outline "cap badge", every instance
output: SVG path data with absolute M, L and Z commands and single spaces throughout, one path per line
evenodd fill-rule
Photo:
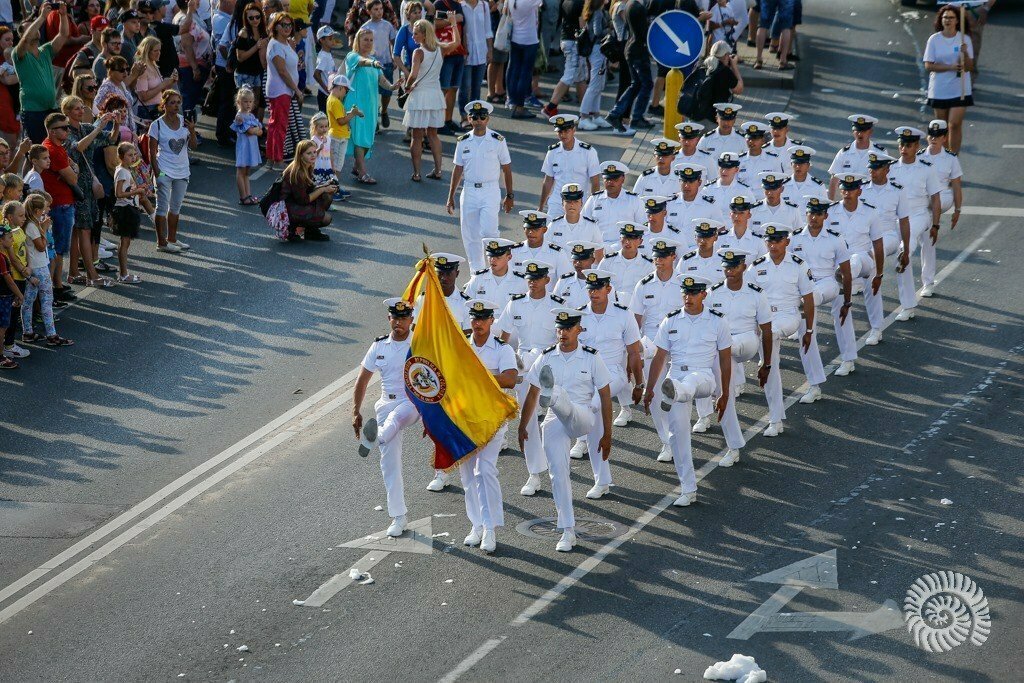
M 684 286 L 689 287 L 690 287 L 694 286 L 695 282 L 695 280 L 691 277 L 686 277 L 683 281 Z
M 557 319 L 560 321 L 564 321 L 568 320 L 569 316 L 567 312 L 562 311 L 557 314 Z
M 408 305 L 403 301 L 398 301 L 394 306 L 394 310 L 398 312 L 403 312 L 408 309 Z

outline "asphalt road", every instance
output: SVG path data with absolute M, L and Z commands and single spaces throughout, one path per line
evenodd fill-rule
M 986 32 L 984 68 L 965 135 L 966 211 L 956 232 L 943 231 L 938 253 L 945 278 L 914 321 L 889 326 L 882 345 L 863 350 L 855 375 L 826 382 L 826 401 L 791 409 L 782 438 L 752 437 L 741 464 L 728 470 L 713 466 L 723 444 L 718 429 L 694 438 L 702 503 L 682 511 L 664 507 L 676 480 L 671 466 L 654 463 L 654 432 L 646 419 L 614 434 L 613 495 L 596 502 L 581 498 L 591 479 L 587 462 L 572 461 L 578 515 L 609 536 L 583 543 L 569 556 L 553 552 L 554 538 L 524 535 L 516 525 L 554 514 L 550 495 L 518 496 L 526 471 L 516 450 L 504 450 L 500 463 L 508 519 L 494 558 L 461 547 L 467 528 L 459 487 L 435 495 L 423 489 L 431 474 L 426 443 L 407 435 L 406 481 L 411 520 L 430 519 L 418 542 L 392 552 L 338 546 L 381 531 L 387 524 L 377 463 L 356 458 L 347 419 L 352 405 L 345 377 L 384 325 L 377 315 L 379 300 L 402 290 L 422 241 L 433 249 L 459 250 L 458 226 L 441 214 L 446 187 L 411 184 L 398 133 L 388 133 L 371 165 L 380 185 L 355 191 L 327 245 L 282 246 L 270 239 L 259 214 L 239 211 L 227 158 L 203 148 L 185 214 L 185 238 L 195 246 L 187 258 L 159 255 L 148 244 L 137 251 L 145 286 L 98 292 L 63 317 L 61 331 L 79 342 L 71 351 L 37 352 L 16 376 L 3 376 L 4 419 L 0 421 L 0 502 L 0 538 L 0 675 L 6 680 L 566 680 L 629 680 L 699 679 L 706 667 L 737 652 L 754 656 L 772 680 L 1007 680 L 1019 674 L 1022 619 L 1020 508 L 1022 306 L 1013 272 L 998 272 L 1022 258 L 1017 237 L 1024 201 L 1017 185 L 1020 136 L 1020 89 L 1012 67 L 1024 18 L 1018 11 L 995 14 Z M 799 116 L 794 132 L 821 151 L 845 145 L 847 113 L 875 111 L 888 127 L 930 119 L 920 111 L 917 54 L 930 32 L 930 20 L 880 0 L 836 4 L 819 0 L 806 5 L 801 69 L 789 109 Z M 946 570 L 971 576 L 988 599 L 992 629 L 986 642 L 936 654 L 923 651 L 891 612 L 864 619 L 891 599 L 902 609 L 907 588 L 923 575 Z M 782 613 L 831 613 L 830 620 L 869 626 L 837 632 L 749 632 L 746 639 L 726 638 L 766 601 Z M 518 200 L 534 204 L 547 126 L 500 120 L 512 141 Z M 752 578 L 834 550 L 836 570 L 798 593 Z M 293 604 L 370 553 L 372 585 L 349 585 L 320 607 Z M 763 397 L 749 391 L 739 404 L 744 429 L 764 415 Z M 605 159 L 631 155 L 628 141 L 590 134 Z M 791 348 L 783 379 L 788 392 L 802 382 Z M 827 323 L 821 334 L 826 361 L 836 354 Z M 823 618 L 796 616 L 787 627 L 804 628 Z M 886 285 L 887 313 L 896 307 L 892 277 Z M 517 234 L 509 217 L 503 234 Z

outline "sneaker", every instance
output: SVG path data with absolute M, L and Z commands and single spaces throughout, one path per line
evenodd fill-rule
M 588 120 L 592 121 L 598 129 L 609 129 L 613 126 L 603 117 L 599 116 L 595 116 Z
M 922 297 L 932 297 L 934 294 L 934 285 L 930 284 L 926 285 L 922 288 L 920 293 Z
M 448 482 L 448 475 L 442 471 L 438 470 L 435 473 L 435 477 L 426 487 L 428 491 L 437 492 L 443 491 Z
M 576 534 L 572 528 L 566 528 L 556 546 L 556 552 L 571 552 L 577 541 Z
M 535 495 L 540 490 L 542 483 L 540 475 L 530 474 L 527 481 L 521 489 L 519 494 L 529 497 Z
M 588 446 L 586 440 L 577 440 L 570 451 L 570 458 L 575 459 L 582 459 L 588 452 Z
M 70 287 L 65 286 L 58 289 L 54 289 L 54 299 L 64 302 L 69 302 L 77 300 L 78 297 Z
M 15 343 L 11 347 L 3 349 L 3 356 L 15 359 L 22 359 L 30 356 L 31 352 L 28 350 L 21 347 Z
M 607 122 L 615 135 L 626 136 L 630 136 L 635 135 L 636 131 L 631 128 L 627 128 L 622 122 L 620 117 L 609 115 L 607 118 Z
M 763 436 L 770 438 L 778 436 L 784 432 L 784 427 L 782 421 L 777 423 L 770 423 L 768 427 L 763 431 Z
M 636 130 L 647 130 L 651 129 L 655 127 L 654 123 L 646 119 L 641 119 L 630 122 L 630 127 Z
M 598 129 L 598 126 L 594 123 L 592 119 L 588 118 L 586 119 L 581 119 L 576 127 L 580 130 L 589 131 L 594 131 Z
M 484 529 L 481 537 L 480 548 L 485 553 L 490 554 L 494 553 L 496 549 L 496 542 L 495 531 L 492 529 Z
M 864 341 L 865 345 L 870 345 L 872 346 L 877 345 L 881 342 L 883 338 L 883 334 L 881 330 L 877 329 L 871 329 Z
M 376 418 L 371 418 L 364 423 L 361 431 L 360 444 L 358 448 L 358 452 L 361 457 L 367 457 L 377 442 L 378 430 L 378 424 Z
M 116 244 L 104 238 L 101 238 L 99 243 L 102 248 L 112 252 L 116 251 L 118 247 Z
M 550 406 L 552 393 L 554 386 L 554 380 L 553 373 L 549 365 L 544 365 L 541 369 L 539 375 L 540 391 L 539 406 L 546 409 Z
M 482 527 L 474 527 L 464 540 L 464 545 L 470 547 L 475 547 L 480 545 L 483 531 Z
M 530 96 L 525 102 L 525 106 L 532 108 L 542 109 L 545 105 L 535 96 Z
M 172 244 L 176 246 L 181 250 L 188 250 L 191 248 L 190 245 L 182 241 L 178 240 L 173 242 L 168 242 L 168 244 Z
M 522 110 L 517 110 L 512 113 L 510 118 L 515 119 L 529 119 L 536 118 L 537 114 L 529 111 L 525 109 L 520 109 Z
M 558 116 L 558 106 L 552 103 L 550 103 L 542 108 L 542 112 L 545 116 L 549 117 Z
M 706 416 L 704 417 L 700 417 L 694 424 L 691 430 L 692 433 L 705 433 L 711 425 L 711 416 Z
M 843 361 L 837 369 L 834 374 L 840 377 L 847 376 L 854 372 L 855 368 L 855 363 L 852 361 Z
M 661 386 L 663 396 L 661 402 L 661 409 L 667 412 L 672 409 L 672 404 L 675 402 L 677 394 L 675 383 L 671 378 L 666 377 Z
M 176 254 L 181 252 L 182 250 L 179 245 L 169 242 L 165 244 L 157 246 L 157 250 L 162 252 Z
M 613 421 L 613 426 L 620 427 L 624 427 L 628 425 L 632 418 L 632 410 L 628 407 L 622 407 Z
M 810 389 L 798 400 L 802 404 L 811 404 L 818 400 L 822 397 L 822 393 L 818 385 L 811 385 Z
M 395 517 L 385 533 L 390 537 L 398 537 L 402 535 L 406 527 L 407 522 L 407 518 L 404 514 L 400 516 Z
M 55 299 L 52 303 L 52 307 L 55 311 L 58 310 L 63 309 L 69 306 L 69 302 Z M 39 318 L 36 322 L 41 324 L 43 321 L 40 315 Z
M 343 195 L 340 189 L 332 196 L 332 202 L 339 202 L 347 200 L 347 196 Z
M 915 308 L 906 308 L 896 315 L 895 320 L 903 322 L 908 321 L 912 319 L 916 316 Z
M 676 507 L 686 507 L 696 502 L 697 496 L 697 491 L 682 494 L 671 504 Z
M 740 460 L 740 451 L 737 449 L 729 449 L 719 462 L 719 466 L 724 467 L 731 467 Z
M 673 455 L 671 449 L 668 445 L 663 445 L 661 450 L 658 455 L 656 459 L 659 462 L 673 462 Z
M 98 257 L 101 260 L 111 258 L 114 256 L 114 252 L 101 246 L 97 251 Z
M 610 487 L 607 485 L 603 485 L 595 484 L 586 494 L 586 498 L 591 499 L 599 499 L 610 492 Z

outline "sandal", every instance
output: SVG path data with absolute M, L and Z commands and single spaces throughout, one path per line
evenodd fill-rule
M 103 273 L 112 272 L 116 272 L 115 268 L 109 264 L 101 260 L 94 263 L 94 267 L 98 272 Z
M 794 70 L 795 68 L 792 64 L 786 63 L 784 64 L 780 64 L 779 66 L 779 70 L 782 71 Z
M 440 171 L 436 170 L 426 175 L 426 177 L 431 179 L 440 180 L 442 179 L 442 175 Z
M 79 274 L 68 278 L 68 284 L 83 285 L 88 284 L 89 280 L 87 276 Z
M 110 279 L 101 277 L 95 280 L 87 280 L 86 286 L 97 288 L 108 288 L 114 286 L 114 282 Z
M 761 60 L 756 60 L 754 63 L 753 67 L 755 70 L 759 70 L 763 69 L 763 61 Z
M 420 182 L 422 181 L 422 177 L 419 173 L 415 173 L 411 175 L 411 180 L 415 182 Z
M 367 173 L 365 173 L 361 176 L 357 176 L 357 182 L 368 185 L 376 185 L 378 182 Z
M 122 276 L 118 276 L 118 282 L 124 284 L 137 284 L 142 282 L 141 276 L 132 273 Z
M 31 332 L 33 333 L 27 333 L 22 335 L 21 343 L 26 344 L 36 344 L 42 342 L 44 338 L 43 335 L 37 333 Z
M 243 205 L 250 206 L 259 204 L 259 199 L 253 195 L 249 195 L 239 203 Z
M 54 335 L 46 338 L 46 345 L 50 347 L 57 347 L 70 346 L 74 345 L 74 341 L 66 338 L 63 338 L 58 335 Z
M 0 369 L 16 369 L 20 367 L 18 363 L 11 359 L 5 356 L 0 355 Z

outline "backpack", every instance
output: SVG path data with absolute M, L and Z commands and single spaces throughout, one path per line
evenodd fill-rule
M 260 200 L 259 205 L 262 213 L 266 218 L 270 209 L 271 205 L 281 201 L 281 196 L 283 180 L 283 175 L 275 180 L 270 187 L 267 192 Z
M 277 238 L 283 241 L 288 240 L 290 229 L 290 224 L 287 209 L 284 201 L 278 201 L 271 204 L 266 213 L 267 222 Z
M 707 74 L 703 66 L 694 70 L 684 82 L 677 104 L 677 110 L 679 114 L 691 120 L 697 121 L 713 119 L 713 108 L 712 77 Z

